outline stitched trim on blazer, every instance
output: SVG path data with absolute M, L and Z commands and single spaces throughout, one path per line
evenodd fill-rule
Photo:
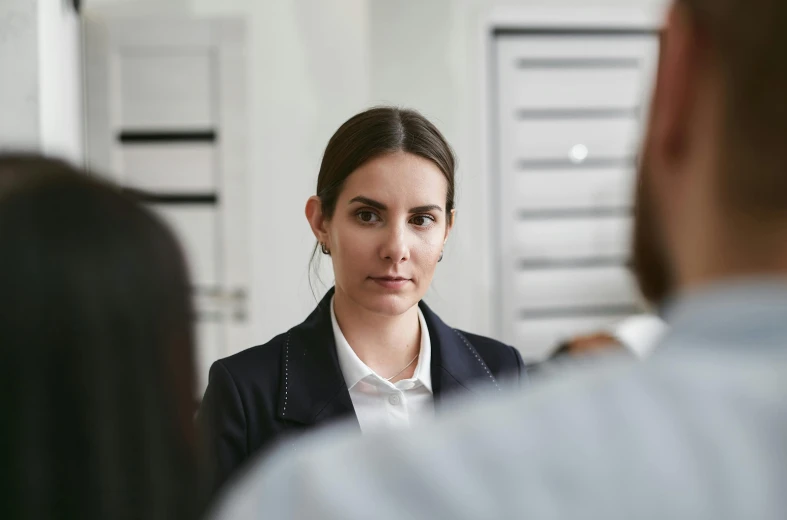
M 463 334 L 461 334 L 457 329 L 452 329 L 457 335 L 461 339 L 484 369 L 488 375 L 490 379 L 494 384 L 498 391 L 502 391 L 493 375 L 485 363 Z
M 285 347 L 285 388 L 284 405 L 282 415 L 284 416 L 286 413 L 287 404 L 288 396 L 288 350 L 290 339 L 291 332 L 288 332 Z

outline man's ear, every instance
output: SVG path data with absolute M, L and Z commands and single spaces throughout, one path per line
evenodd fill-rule
M 679 2 L 675 2 L 670 9 L 660 47 L 659 64 L 652 108 L 650 112 L 651 124 L 649 131 L 651 159 L 661 163 L 667 168 L 658 168 L 662 171 L 672 171 L 671 165 L 683 157 L 690 138 L 690 127 L 692 115 L 697 100 L 700 76 L 703 69 L 703 46 L 701 34 L 689 11 Z
M 318 196 L 312 196 L 307 201 L 305 209 L 305 214 L 311 228 L 315 237 L 319 243 L 323 244 L 330 249 L 329 237 L 326 226 L 327 222 L 322 210 L 322 204 Z

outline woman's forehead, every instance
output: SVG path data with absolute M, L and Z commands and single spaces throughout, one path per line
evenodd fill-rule
M 425 204 L 432 204 L 443 202 L 447 192 L 447 180 L 441 170 L 430 160 L 409 153 L 399 152 L 378 157 L 369 161 L 357 169 L 347 179 L 340 198 L 348 200 L 361 196 L 374 199 L 385 198 L 392 204 L 399 201 L 412 202 L 417 199 Z

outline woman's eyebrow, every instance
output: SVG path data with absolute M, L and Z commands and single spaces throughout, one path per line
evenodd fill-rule
M 352 204 L 357 202 L 374 208 L 383 211 L 388 209 L 386 205 L 373 199 L 363 196 L 357 196 L 350 200 L 348 204 Z M 432 211 L 444 211 L 440 205 L 432 204 L 430 205 L 426 205 L 414 207 L 409 210 L 410 213 L 422 213 Z
M 410 213 L 422 213 L 430 211 L 438 211 L 442 212 L 443 210 L 441 206 L 433 204 L 434 205 L 427 205 L 415 207 L 410 209 Z
M 380 210 L 386 210 L 387 206 L 382 203 L 364 196 L 357 196 L 349 201 L 348 205 L 357 202 L 373 207 Z

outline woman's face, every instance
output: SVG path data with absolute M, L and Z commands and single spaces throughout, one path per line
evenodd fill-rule
M 404 313 L 420 301 L 429 287 L 454 218 L 446 212 L 447 178 L 433 162 L 410 153 L 398 152 L 373 159 L 356 170 L 347 178 L 337 201 L 334 215 L 330 220 L 318 219 L 315 234 L 329 249 L 333 262 L 337 295 L 371 312 L 392 316 Z

